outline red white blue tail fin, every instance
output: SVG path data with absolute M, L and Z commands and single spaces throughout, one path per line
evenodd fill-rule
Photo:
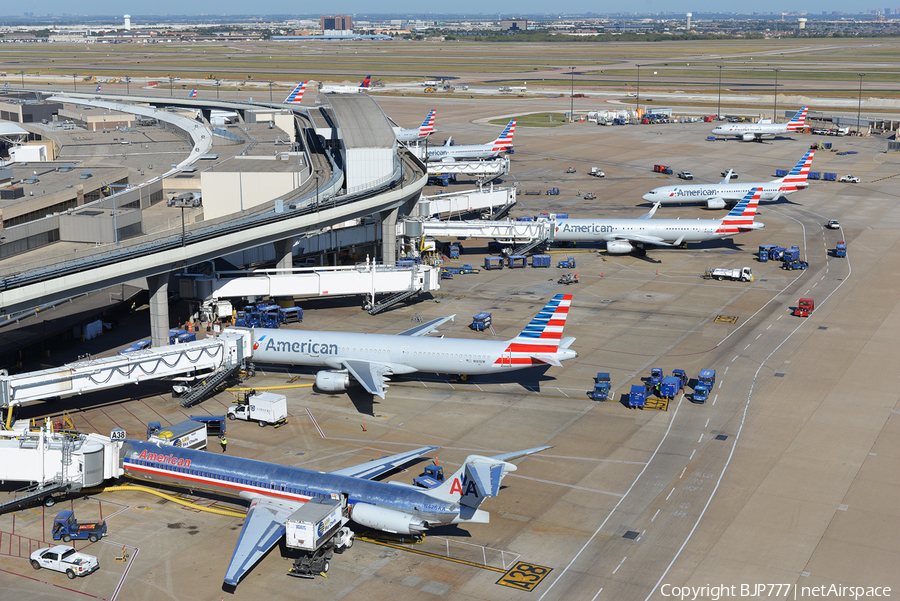
M 804 155 L 787 175 L 781 179 L 782 185 L 780 191 L 794 191 L 803 189 L 809 186 L 807 182 L 812 162 L 816 149 L 812 146 Z
M 102 85 L 98 85 L 95 91 L 95 93 L 99 93 L 101 90 Z
M 362 88 L 366 88 L 366 89 L 370 88 L 370 84 L 371 76 L 367 75 L 363 81 L 360 86 Z
M 428 114 L 426 118 L 421 125 L 418 130 L 418 137 L 423 138 L 435 132 L 434 127 L 436 110 L 432 109 Z
M 197 90 L 195 87 L 190 94 L 189 98 L 197 98 Z
M 787 124 L 787 131 L 800 131 L 804 129 L 806 125 L 805 122 L 809 107 L 805 106 L 799 110 Z
M 308 80 L 300 83 L 296 86 L 292 92 L 288 95 L 284 101 L 286 103 L 301 103 L 308 81 Z
M 716 233 L 720 234 L 735 233 L 752 229 L 756 229 L 762 225 L 754 223 L 754 221 L 763 187 L 757 187 L 749 191 L 741 201 L 737 203 L 734 207 L 722 220 Z
M 495 150 L 502 148 L 508 148 L 512 146 L 512 141 L 516 124 L 516 120 L 514 117 L 508 124 L 498 138 L 492 142 L 493 148 Z

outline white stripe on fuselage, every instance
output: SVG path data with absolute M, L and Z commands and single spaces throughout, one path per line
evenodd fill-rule
M 565 219 L 557 221 L 554 241 L 604 241 L 623 240 L 628 236 L 639 236 L 651 238 L 658 238 L 666 242 L 674 242 L 680 239 L 684 242 L 696 242 L 725 237 L 717 232 L 723 220 L 697 219 L 693 220 L 687 219 Z
M 317 366 L 339 369 L 343 360 L 358 360 L 391 365 L 394 373 L 428 372 L 473 375 L 504 371 L 524 367 L 520 365 L 495 364 L 509 345 L 509 341 L 493 341 L 452 338 L 439 338 L 319 331 L 280 330 L 256 328 L 254 332 L 253 361 L 296 365 Z

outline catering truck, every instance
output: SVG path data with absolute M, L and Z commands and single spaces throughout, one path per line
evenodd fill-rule
M 287 405 L 285 396 L 269 392 L 259 392 L 251 391 L 241 402 L 228 408 L 227 413 L 228 419 L 238 419 L 248 421 L 256 421 L 261 428 L 271 423 L 277 427 L 287 422 Z
M 286 547 L 301 550 L 301 555 L 294 563 L 288 574 L 296 577 L 311 578 L 320 573 L 325 574 L 329 569 L 329 561 L 335 552 L 340 553 L 353 545 L 354 535 L 345 525 L 350 519 L 345 516 L 343 503 L 339 499 L 323 498 L 313 498 L 288 517 L 285 523 Z

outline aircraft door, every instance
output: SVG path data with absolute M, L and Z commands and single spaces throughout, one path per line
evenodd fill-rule
M 501 353 L 500 359 L 501 367 L 512 367 L 512 354 L 508 347 Z

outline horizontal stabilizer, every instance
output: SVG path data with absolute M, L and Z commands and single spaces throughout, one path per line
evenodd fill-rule
M 427 446 L 387 457 L 384 457 L 361 464 L 331 472 L 331 474 L 359 478 L 368 480 L 374 478 L 391 470 L 402 466 L 423 455 L 439 448 L 434 446 Z
M 532 355 L 533 359 L 537 360 L 555 367 L 562 367 L 562 363 L 556 359 L 552 356 L 548 355 L 534 354 L 536 355 Z

